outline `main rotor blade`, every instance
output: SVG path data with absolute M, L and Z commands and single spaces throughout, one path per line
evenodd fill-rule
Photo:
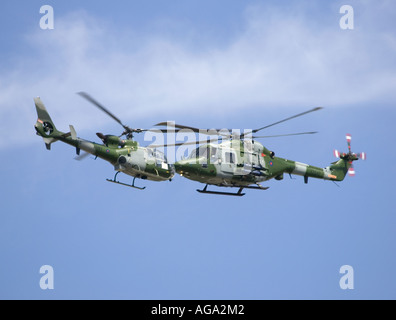
M 189 126 L 182 125 L 178 124 L 175 124 L 171 122 L 162 122 L 155 125 L 156 126 L 168 126 L 173 127 L 181 130 L 186 129 L 196 133 L 201 133 L 207 135 L 227 136 L 231 136 L 233 131 L 232 129 L 201 129 Z M 323 109 L 323 107 L 317 107 L 310 110 L 306 111 L 276 122 L 258 129 L 253 130 L 250 132 L 244 133 L 240 135 L 241 139 L 248 135 L 252 133 L 257 133 L 257 132 L 276 125 L 287 121 L 307 114 L 316 111 Z M 289 135 L 309 134 L 313 134 L 311 133 L 301 133 L 297 134 L 291 134 Z M 224 131 L 227 130 L 230 134 L 225 134 Z M 281 136 L 288 136 L 286 135 L 278 135 Z M 267 137 L 273 137 L 272 135 Z M 263 137 L 266 138 L 267 136 Z M 163 130 L 165 129 L 160 129 Z M 278 136 L 273 136 L 276 137 Z M 261 137 L 256 137 L 259 138 Z
M 114 115 L 108 110 L 93 98 L 88 94 L 85 92 L 78 92 L 79 95 L 87 100 L 93 104 L 104 112 L 112 118 L 127 130 L 130 128 L 126 126 L 121 122 L 121 120 Z
M 156 126 L 167 126 L 176 128 L 181 130 L 177 130 L 176 132 L 178 132 L 184 129 L 189 130 L 196 133 L 201 133 L 207 135 L 222 135 L 221 131 L 229 130 L 228 131 L 230 132 L 233 130 L 229 129 L 201 129 L 189 126 L 181 125 L 172 123 L 172 122 L 162 122 L 155 125 Z
M 154 125 L 155 126 L 167 126 L 176 128 L 181 129 L 186 129 L 190 130 L 194 132 L 199 132 L 200 129 L 188 126 L 180 125 L 170 122 L 161 122 Z
M 268 128 L 276 125 L 287 121 L 301 116 L 305 115 L 309 113 L 323 109 L 323 107 L 317 107 L 310 110 L 295 115 L 282 120 L 276 122 L 266 126 L 253 130 L 251 133 L 257 133 L 257 132 Z M 248 133 L 246 133 L 241 136 L 244 136 L 250 133 Z
M 211 140 L 206 140 L 187 142 L 183 142 L 172 144 L 154 145 L 149 145 L 148 147 L 152 148 L 165 147 L 169 147 L 187 145 L 194 145 L 205 144 L 213 142 L 218 142 L 218 139 L 209 139 Z
M 163 134 L 172 133 L 177 133 L 182 130 L 176 129 L 164 129 L 158 128 L 160 129 L 144 129 L 143 131 L 153 132 L 158 133 L 165 133 Z
M 319 132 L 303 132 L 301 133 L 284 134 L 278 135 L 262 136 L 253 136 L 252 139 L 263 138 L 272 138 L 276 137 L 293 136 L 302 135 L 311 134 L 315 134 Z

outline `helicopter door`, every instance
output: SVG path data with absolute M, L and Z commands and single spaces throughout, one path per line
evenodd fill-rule
M 222 171 L 226 173 L 234 173 L 236 164 L 236 154 L 233 150 L 229 149 L 224 149 L 222 150 L 222 154 L 221 171 Z

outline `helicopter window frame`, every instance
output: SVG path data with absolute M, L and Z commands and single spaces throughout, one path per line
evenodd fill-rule
M 199 155 L 199 147 L 197 148 L 195 148 L 190 154 L 188 158 L 189 159 L 193 159 L 197 158 L 197 155 Z
M 201 146 L 197 149 L 199 149 L 198 153 L 199 151 L 199 158 L 202 158 L 209 159 L 210 155 L 210 149 L 209 145 L 205 145 L 207 146 Z
M 163 160 L 166 161 L 166 157 L 164 153 L 158 150 L 155 150 L 154 155 L 155 159 L 159 160 Z
M 147 158 L 150 159 L 154 158 L 154 150 L 150 148 L 146 148 Z
M 225 151 L 224 157 L 225 161 L 225 163 L 231 164 L 235 164 L 236 162 L 236 157 L 234 152 L 230 151 Z
M 218 158 L 218 154 L 219 148 L 215 146 L 211 146 L 213 145 L 209 146 L 210 150 L 210 160 L 213 162 L 217 160 Z

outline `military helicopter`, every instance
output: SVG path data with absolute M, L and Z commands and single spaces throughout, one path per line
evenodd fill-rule
M 95 134 L 102 140 L 103 144 L 88 141 L 77 137 L 74 127 L 70 124 L 70 132 L 65 133 L 57 130 L 52 120 L 43 103 L 39 97 L 34 99 L 38 117 L 35 127 L 36 133 L 43 138 L 47 149 L 50 150 L 53 142 L 60 141 L 76 147 L 77 160 L 81 160 L 86 156 L 91 154 L 111 163 L 117 171 L 113 179 L 106 179 L 107 181 L 142 190 L 146 187 L 139 187 L 135 185 L 135 178 L 154 181 L 161 181 L 172 180 L 175 173 L 174 166 L 168 163 L 165 154 L 155 148 L 141 147 L 138 142 L 133 140 L 133 134 L 149 131 L 162 131 L 158 129 L 154 130 L 148 129 L 135 129 L 125 125 L 114 115 L 85 92 L 79 92 L 78 94 L 93 104 L 113 119 L 122 126 L 124 130 L 120 136 L 112 135 L 105 135 L 102 133 Z M 117 176 L 120 172 L 133 177 L 132 184 L 127 184 L 116 180 Z M 87 153 L 79 155 L 81 150 Z M 123 135 L 126 139 L 122 139 Z
M 342 181 L 348 172 L 352 177 L 355 173 L 352 162 L 361 159 L 366 160 L 365 152 L 356 154 L 351 151 L 351 135 L 347 133 L 348 153 L 341 153 L 335 149 L 334 154 L 339 160 L 326 168 L 322 168 L 274 156 L 274 152 L 269 150 L 253 139 L 298 135 L 313 134 L 318 132 L 307 132 L 270 136 L 252 136 L 252 134 L 284 122 L 322 109 L 321 106 L 257 129 L 238 135 L 231 134 L 232 129 L 214 129 L 210 130 L 175 124 L 171 123 L 172 127 L 197 133 L 203 133 L 208 136 L 221 136 L 223 141 L 217 144 L 218 138 L 209 139 L 205 141 L 199 141 L 184 143 L 167 144 L 161 146 L 170 147 L 188 144 L 194 144 L 201 145 L 191 152 L 188 157 L 175 163 L 176 172 L 185 178 L 207 184 L 202 190 L 196 190 L 201 193 L 221 195 L 242 196 L 246 194 L 241 192 L 245 189 L 266 190 L 270 187 L 264 187 L 260 183 L 271 179 L 282 180 L 285 174 L 303 176 L 306 184 L 309 177 L 333 181 Z M 230 188 L 238 188 L 237 193 L 214 191 L 208 191 L 208 185 Z M 170 123 L 163 122 L 156 125 L 160 126 L 169 125 Z

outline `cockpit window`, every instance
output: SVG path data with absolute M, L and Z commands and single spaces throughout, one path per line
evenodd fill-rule
M 198 148 L 194 150 L 193 150 L 190 155 L 189 158 L 192 159 L 199 157 L 199 148 Z
M 212 146 L 211 145 L 211 150 L 210 154 L 212 158 L 215 158 L 217 155 L 217 148 Z
M 199 149 L 199 157 L 208 158 L 208 154 L 209 148 L 208 146 L 201 146 Z
M 157 150 L 155 152 L 155 158 L 159 160 L 166 160 L 165 154 Z
M 202 146 L 197 148 L 192 152 L 191 153 L 189 157 L 190 159 L 199 158 L 208 158 L 210 150 L 210 147 L 208 146 Z
M 235 163 L 235 156 L 234 154 L 230 152 L 226 152 L 225 155 L 225 159 L 226 163 L 231 163 L 231 164 Z
M 244 147 L 246 150 L 246 151 L 251 153 L 252 151 L 253 153 L 253 145 L 251 140 L 244 140 Z
M 166 157 L 164 153 L 158 150 L 152 149 L 147 148 L 147 155 L 149 159 L 153 159 L 153 158 L 157 160 L 164 161 L 166 162 L 167 161 Z

